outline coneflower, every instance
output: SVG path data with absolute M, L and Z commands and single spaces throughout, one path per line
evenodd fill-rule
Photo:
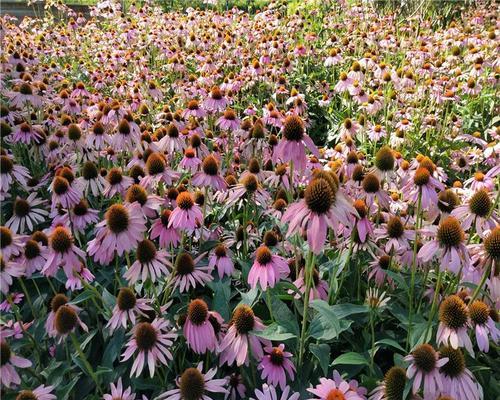
M 442 343 L 451 345 L 455 349 L 463 346 L 472 354 L 474 354 L 471 341 L 468 334 L 468 329 L 470 325 L 470 318 L 467 306 L 459 296 L 455 295 L 450 295 L 442 301 L 439 310 L 439 325 L 436 339 L 438 346 Z

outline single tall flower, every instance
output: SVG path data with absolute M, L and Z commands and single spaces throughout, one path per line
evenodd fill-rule
M 274 386 L 270 386 L 267 384 L 262 385 L 262 391 L 258 389 L 255 389 L 255 393 L 256 399 L 250 397 L 250 400 L 299 400 L 300 396 L 300 393 L 290 393 L 290 387 L 286 386 L 283 390 L 281 396 L 278 395 Z
M 261 378 L 266 380 L 269 385 L 276 386 L 279 384 L 282 390 L 286 390 L 286 375 L 288 374 L 289 380 L 294 381 L 295 367 L 290 358 L 292 357 L 292 353 L 284 351 L 285 345 L 281 343 L 278 347 L 272 347 L 268 346 L 264 348 L 266 354 L 260 362 L 258 369 L 262 369 Z
M 248 305 L 238 305 L 233 313 L 230 326 L 225 336 L 219 346 L 220 356 L 220 361 L 221 365 L 225 363 L 232 365 L 235 361 L 238 367 L 243 364 L 247 365 L 249 361 L 249 348 L 256 360 L 260 360 L 264 355 L 262 346 L 271 346 L 271 341 L 257 337 L 250 332 L 256 330 L 263 330 L 264 326 L 259 318 L 255 316 L 253 311 Z
M 169 271 L 166 267 L 171 265 L 167 258 L 169 256 L 167 252 L 163 250 L 157 250 L 154 242 L 148 239 L 144 239 L 137 244 L 136 255 L 136 260 L 125 273 L 124 276 L 126 280 L 133 284 L 141 280 L 144 282 L 149 278 L 154 283 L 158 278 L 169 275 Z
M 248 274 L 248 282 L 252 289 L 256 287 L 258 282 L 263 291 L 267 290 L 268 285 L 271 288 L 283 277 L 287 276 L 289 272 L 288 264 L 284 258 L 277 255 L 273 255 L 270 249 L 266 245 L 261 245 L 256 251 L 255 260 Z
M 475 331 L 476 339 L 479 349 L 484 352 L 489 352 L 489 335 L 491 339 L 496 345 L 500 338 L 500 331 L 496 326 L 496 322 L 491 318 L 492 313 L 496 313 L 497 311 L 489 308 L 487 304 L 480 300 L 476 300 L 467 306 L 468 308 L 471 321 Z
M 230 276 L 234 273 L 234 264 L 232 260 L 232 253 L 230 249 L 226 247 L 223 243 L 219 243 L 214 249 L 211 256 L 209 258 L 209 267 L 213 269 L 213 268 L 217 267 L 217 272 L 221 280 L 225 275 Z
M 227 384 L 227 379 L 213 379 L 217 372 L 217 368 L 212 368 L 205 374 L 202 373 L 203 367 L 203 363 L 199 363 L 196 368 L 190 368 L 186 369 L 176 382 L 178 388 L 170 390 L 161 394 L 158 398 L 160 400 L 212 400 L 212 398 L 208 396 L 207 392 L 214 393 L 227 393 L 227 390 L 223 387 Z
M 273 156 L 273 162 L 275 162 L 279 159 L 283 162 L 291 161 L 298 170 L 304 170 L 306 165 L 307 158 L 305 149 L 308 148 L 312 154 L 319 158 L 321 157 L 318 150 L 311 138 L 305 133 L 304 122 L 298 115 L 291 115 L 286 117 L 283 123 L 282 134 L 282 139 L 276 147 Z
M 417 394 L 422 384 L 423 384 L 423 388 L 424 398 L 430 398 L 441 391 L 443 387 L 441 376 L 438 369 L 448 362 L 448 357 L 440 358 L 438 352 L 436 352 L 432 346 L 428 344 L 423 344 L 418 346 L 412 351 L 410 355 L 406 356 L 404 360 L 411 363 L 407 370 L 407 376 L 409 379 L 413 379 L 412 389 L 414 394 Z
M 43 222 L 49 214 L 49 212 L 43 208 L 45 201 L 41 199 L 37 198 L 37 193 L 33 192 L 25 199 L 17 197 L 14 203 L 12 217 L 4 224 L 11 229 L 15 233 L 25 233 L 27 227 L 28 232 L 32 232 L 38 224 Z
M 132 204 L 114 204 L 110 206 L 105 215 L 105 220 L 96 225 L 96 235 L 94 239 L 88 242 L 88 253 L 97 262 L 104 265 L 112 261 L 115 251 L 120 256 L 136 247 L 138 242 L 143 238 L 143 234 L 146 229 L 145 218 L 140 208 L 140 204 L 136 202 Z
M 175 247 L 181 242 L 181 237 L 177 229 L 169 227 L 169 222 L 172 211 L 167 209 L 161 212 L 160 218 L 153 221 L 151 228 L 150 234 L 150 238 L 153 239 L 159 238 L 160 247 L 167 248 L 171 246 Z
M 112 311 L 112 315 L 106 326 L 112 332 L 121 326 L 126 330 L 128 321 L 130 321 L 134 326 L 136 323 L 136 314 L 144 316 L 148 312 L 154 309 L 148 304 L 149 300 L 140 298 L 138 299 L 132 289 L 124 287 L 120 289 L 116 300 L 116 304 Z
M 121 377 L 118 380 L 116 385 L 113 383 L 110 384 L 111 394 L 104 394 L 103 400 L 136 400 L 136 394 L 132 393 L 132 389 L 129 387 L 124 390 Z
M 188 345 L 195 353 L 204 354 L 207 350 L 211 351 L 215 351 L 217 343 L 216 335 L 212 324 L 209 319 L 211 315 L 213 315 L 220 318 L 217 313 L 210 312 L 206 303 L 206 302 L 200 299 L 196 299 L 191 301 L 188 307 L 187 317 L 183 329 Z
M 187 252 L 180 252 L 177 256 L 174 266 L 173 289 L 179 287 L 180 292 L 188 291 L 192 287 L 196 287 L 198 283 L 199 285 L 204 286 L 206 282 L 213 280 L 210 267 L 203 267 L 197 266 L 198 262 L 205 256 L 204 252 L 195 259 Z
M 21 382 L 19 375 L 15 368 L 27 368 L 32 365 L 31 361 L 22 357 L 18 356 L 14 353 L 9 345 L 6 341 L 2 340 L 0 342 L 0 354 L 1 358 L 0 371 L 0 380 L 1 384 L 9 388 L 15 385 L 19 385 Z
M 436 341 L 439 346 L 442 343 L 451 345 L 452 348 L 456 349 L 463 346 L 468 350 L 470 354 L 474 354 L 471 341 L 468 334 L 469 320 L 469 312 L 465 303 L 458 295 L 450 295 L 442 301 L 439 310 L 439 318 L 440 322 L 438 328 Z
M 308 185 L 304 193 L 304 198 L 297 203 L 292 204 L 287 210 L 283 217 L 283 222 L 288 222 L 289 226 L 287 235 L 290 236 L 297 232 L 301 233 L 303 229 L 306 230 L 308 245 L 314 253 L 319 254 L 323 249 L 326 238 L 328 226 L 334 229 L 338 229 L 340 223 L 348 226 L 350 218 L 355 212 L 354 208 L 350 205 L 345 197 L 338 191 L 338 187 L 332 179 L 328 180 L 327 175 L 323 174 L 318 178 L 314 178 Z
M 394 366 L 388 370 L 384 377 L 384 379 L 370 394 L 369 400 L 402 400 L 404 393 L 407 379 L 405 370 L 402 367 Z
M 496 211 L 493 209 L 494 205 L 487 190 L 483 188 L 478 190 L 469 198 L 468 203 L 457 207 L 451 212 L 451 215 L 461 220 L 463 229 L 467 231 L 474 224 L 475 231 L 481 236 L 484 236 L 485 232 L 495 228 L 500 222 Z
M 192 178 L 192 184 L 196 186 L 205 187 L 209 187 L 216 191 L 221 190 L 225 190 L 227 186 L 226 182 L 219 174 L 219 163 L 213 155 L 209 155 L 203 159 L 202 167 L 202 171 L 195 173 Z
M 47 386 L 41 385 L 36 388 L 32 390 L 24 390 L 20 391 L 15 400 L 54 400 L 58 397 L 51 392 L 54 390 L 54 386 Z
M 149 370 L 150 377 L 154 377 L 155 368 L 158 363 L 165 365 L 169 364 L 167 359 L 171 361 L 173 357 L 169 349 L 173 342 L 177 338 L 177 334 L 167 330 L 169 327 L 169 322 L 161 318 L 157 318 L 152 322 L 142 322 L 136 325 L 132 331 L 132 337 L 126 345 L 126 349 L 122 356 L 122 362 L 131 358 L 133 354 L 137 352 L 137 355 L 132 365 L 130 376 L 134 376 L 139 377 L 143 370 L 146 362 Z

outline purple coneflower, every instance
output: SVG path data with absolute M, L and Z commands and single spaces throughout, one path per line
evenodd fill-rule
M 73 207 L 73 215 L 71 218 L 71 223 L 74 231 L 83 233 L 87 227 L 91 224 L 95 224 L 99 219 L 99 211 L 89 208 L 88 202 L 83 199 Z
M 281 396 L 278 395 L 274 386 L 270 386 L 267 384 L 262 385 L 262 391 L 258 389 L 255 389 L 255 393 L 256 399 L 250 397 L 250 400 L 299 400 L 300 396 L 300 393 L 290 393 L 290 387 L 286 386 L 283 390 Z
M 137 352 L 137 355 L 133 363 L 130 374 L 131 378 L 135 372 L 135 377 L 139 377 L 143 370 L 146 362 L 149 370 L 150 377 L 154 377 L 155 368 L 158 363 L 165 365 L 174 358 L 169 350 L 169 348 L 178 335 L 172 332 L 168 332 L 169 322 L 163 319 L 155 318 L 152 323 L 146 322 L 142 322 L 136 325 L 132 331 L 132 337 L 126 345 L 126 349 L 122 356 L 122 362 L 131 358 L 133 354 Z
M 217 344 L 217 339 L 213 325 L 210 321 L 210 317 L 213 316 L 222 324 L 222 320 L 218 313 L 209 311 L 206 302 L 200 299 L 196 299 L 191 301 L 188 307 L 187 317 L 183 329 L 189 349 L 190 348 L 196 353 L 203 354 L 207 351 L 215 351 Z
M 369 400 L 383 400 L 404 399 L 404 393 L 407 380 L 406 372 L 403 368 L 396 366 L 392 366 L 386 373 L 383 380 L 370 394 Z
M 287 276 L 289 272 L 288 264 L 284 258 L 277 255 L 273 255 L 270 249 L 266 245 L 261 245 L 256 251 L 255 259 L 248 275 L 248 282 L 252 289 L 256 287 L 258 282 L 263 291 L 267 290 L 267 286 L 271 288 L 282 278 Z
M 163 210 L 159 218 L 154 221 L 153 222 L 151 227 L 150 238 L 153 239 L 159 238 L 160 247 L 167 248 L 170 246 L 176 247 L 180 243 L 181 237 L 178 231 L 174 228 L 168 227 L 170 218 L 172 211 L 170 210 Z
M 438 346 L 442 343 L 451 345 L 452 348 L 465 347 L 469 353 L 473 355 L 474 353 L 471 341 L 468 334 L 468 329 L 470 325 L 469 310 L 468 312 L 467 306 L 459 296 L 455 295 L 450 295 L 442 301 L 439 310 L 439 323 L 436 340 Z
M 199 363 L 196 368 L 187 368 L 176 381 L 178 388 L 170 390 L 161 394 L 158 398 L 158 400 L 212 400 L 212 398 L 207 395 L 207 392 L 216 393 L 227 393 L 227 390 L 223 387 L 227 384 L 227 379 L 213 379 L 217 372 L 217 368 L 212 368 L 205 374 L 202 373 L 203 367 L 203 363 Z
M 125 279 L 131 283 L 134 284 L 140 280 L 144 283 L 148 278 L 154 283 L 159 277 L 168 276 L 169 272 L 167 266 L 171 266 L 167 258 L 169 255 L 165 250 L 157 250 L 154 242 L 148 239 L 144 239 L 137 244 L 136 255 L 136 260 L 124 274 Z
M 85 194 L 91 193 L 93 196 L 97 196 L 102 193 L 106 185 L 106 181 L 104 177 L 100 175 L 96 165 L 92 161 L 88 161 L 83 164 L 81 171 L 81 176 L 76 179 Z
M 377 239 L 387 239 L 385 246 L 385 251 L 387 254 L 396 253 L 400 253 L 411 248 L 409 241 L 415 239 L 415 231 L 406 229 L 406 228 L 400 217 L 396 216 L 390 216 L 386 224 L 383 224 L 382 227 L 374 230 L 375 235 L 377 235 Z
M 30 233 L 33 231 L 35 226 L 45 220 L 49 212 L 40 207 L 45 203 L 45 201 L 37 198 L 37 193 L 33 192 L 25 199 L 17 197 L 14 203 L 12 217 L 4 224 L 11 229 L 15 233 L 25 233 L 26 227 Z
M 302 170 L 305 168 L 307 159 L 305 150 L 306 146 L 318 159 L 320 155 L 312 139 L 305 133 L 304 122 L 298 115 L 289 115 L 284 119 L 282 131 L 283 138 L 274 150 L 273 159 L 275 163 L 279 158 L 283 162 L 291 161 L 298 170 Z
M 120 194 L 121 196 L 125 196 L 125 193 L 129 186 L 131 186 L 134 182 L 133 178 L 123 175 L 121 169 L 116 167 L 110 169 L 106 176 L 106 181 L 103 193 L 104 197 L 111 198 L 117 194 Z
M 31 177 L 29 171 L 26 167 L 19 165 L 15 164 L 12 156 L 3 153 L 0 157 L 0 193 L 8 193 L 11 185 L 16 180 L 21 186 L 26 187 L 28 181 Z
M 21 380 L 15 368 L 27 368 L 32 365 L 31 361 L 22 357 L 15 355 L 11 348 L 7 342 L 1 339 L 0 344 L 0 352 L 2 361 L 0 367 L 0 380 L 1 384 L 8 388 L 21 383 Z
M 262 322 L 254 313 L 252 309 L 246 305 L 238 305 L 233 313 L 230 326 L 225 336 L 219 346 L 220 356 L 220 365 L 226 363 L 231 366 L 235 361 L 237 366 L 244 365 L 248 365 L 249 359 L 249 348 L 255 359 L 260 360 L 264 355 L 263 350 L 263 346 L 271 346 L 271 341 L 259 338 L 251 333 L 251 331 L 260 331 L 264 329 Z
M 17 277 L 23 276 L 25 274 L 23 265 L 17 263 L 3 258 L 3 257 L 0 253 L 0 291 L 5 295 L 9 294 L 9 289 L 13 282 L 12 278 Z
M 204 286 L 206 282 L 213 280 L 210 267 L 201 267 L 196 265 L 205 255 L 205 253 L 200 254 L 194 261 L 190 254 L 186 252 L 180 252 L 177 256 L 174 266 L 173 277 L 173 289 L 178 287 L 181 293 L 197 286 L 197 284 Z
M 229 109 L 226 109 L 221 117 L 217 119 L 216 124 L 216 125 L 220 127 L 221 130 L 232 131 L 238 129 L 240 124 L 240 120 L 237 118 L 236 114 L 232 109 L 228 108 Z
M 484 236 L 485 231 L 493 229 L 500 223 L 496 211 L 492 210 L 493 202 L 490 197 L 490 193 L 485 189 L 479 189 L 468 199 L 468 203 L 457 207 L 450 214 L 462 221 L 462 228 L 467 231 L 474 223 L 475 230 L 480 236 Z
M 276 386 L 279 385 L 283 391 L 286 387 L 286 375 L 288 375 L 289 379 L 293 381 L 296 368 L 290 359 L 292 357 L 292 353 L 284 351 L 285 345 L 281 344 L 276 347 L 265 347 L 264 350 L 266 354 L 261 360 L 258 369 L 262 369 L 261 379 L 266 379 L 268 385 Z
M 118 380 L 116 385 L 113 383 L 110 384 L 111 394 L 103 394 L 103 400 L 136 400 L 136 394 L 132 392 L 131 386 L 124 390 L 121 377 Z
M 58 333 L 56 326 L 56 315 L 61 306 L 66 306 L 70 308 L 76 314 L 74 314 L 67 310 L 63 312 L 63 317 L 67 315 L 72 318 L 76 315 L 76 321 L 75 325 L 78 324 L 84 331 L 88 331 L 87 327 L 81 320 L 78 315 L 81 311 L 81 309 L 75 305 L 68 303 L 69 300 L 68 297 L 63 294 L 59 293 L 54 296 L 51 301 L 50 306 L 50 311 L 48 315 L 47 320 L 45 324 L 45 328 L 47 332 L 49 337 L 57 337 Z
M 419 197 L 421 198 L 421 206 L 423 210 L 428 210 L 437 206 L 438 200 L 438 196 L 436 190 L 441 191 L 445 189 L 444 185 L 432 176 L 427 167 L 419 166 L 413 174 L 413 179 L 408 180 L 407 184 L 403 188 L 403 192 L 408 200 L 416 204 L 417 204 Z
M 203 215 L 200 208 L 194 201 L 192 194 L 186 191 L 179 193 L 176 199 L 176 206 L 169 218 L 169 227 L 177 229 L 190 230 L 195 230 L 199 226 L 203 224 Z
M 356 391 L 352 390 L 348 382 L 344 380 L 339 381 L 338 376 L 336 380 L 325 378 L 320 378 L 320 383 L 314 388 L 309 388 L 306 390 L 316 396 L 313 400 L 319 399 L 324 400 L 364 400 L 364 396 L 360 396 Z
M 326 300 L 328 296 L 328 283 L 320 278 L 317 268 L 313 268 L 312 275 L 312 282 L 309 297 L 310 301 L 317 299 Z M 301 269 L 297 278 L 293 283 L 297 289 L 299 293 L 295 293 L 295 298 L 298 299 L 300 298 L 300 294 L 304 295 L 306 290 L 306 285 L 304 275 L 304 268 Z M 291 294 L 294 292 L 290 290 L 289 293 Z
M 416 395 L 423 383 L 423 392 L 425 398 L 431 397 L 437 393 L 441 392 L 443 388 L 443 383 L 438 369 L 448 362 L 448 358 L 440 358 L 438 352 L 436 352 L 432 346 L 428 344 L 423 344 L 416 347 L 404 360 L 411 363 L 407 370 L 407 375 L 408 379 L 413 379 L 412 389 L 414 394 Z
M 143 234 L 146 229 L 144 216 L 138 203 L 124 205 L 118 204 L 114 204 L 106 211 L 105 220 L 96 225 L 96 238 L 88 242 L 88 252 L 90 256 L 93 256 L 94 260 L 102 264 L 107 264 L 113 259 L 115 251 L 120 256 L 136 247 L 138 242 L 143 238 Z
M 68 209 L 72 207 L 78 203 L 82 197 L 82 193 L 79 188 L 78 184 L 74 181 L 74 177 L 69 169 L 67 169 L 68 174 L 62 175 L 56 175 L 53 180 L 50 189 L 52 193 L 52 208 L 54 208 L 58 205 L 60 205 L 64 208 Z
M 269 195 L 262 187 L 256 175 L 252 173 L 248 172 L 240 181 L 239 183 L 229 190 L 229 192 L 225 207 L 228 208 L 239 202 L 238 209 L 244 199 L 247 199 L 248 201 L 252 201 L 261 206 L 266 207 L 267 200 L 269 199 Z
M 133 184 L 127 190 L 125 198 L 125 202 L 131 204 L 135 202 L 139 203 L 143 212 L 146 217 L 151 218 L 156 216 L 164 202 L 161 197 L 153 194 L 148 194 L 143 186 L 137 184 Z
M 51 392 L 55 389 L 53 386 L 47 386 L 41 385 L 33 390 L 21 390 L 17 396 L 15 400 L 54 400 L 58 397 Z
M 426 242 L 420 249 L 417 256 L 425 262 L 429 261 L 435 257 L 439 257 L 442 266 L 446 269 L 458 274 L 460 270 L 470 265 L 470 261 L 468 251 L 464 243 L 465 236 L 459 221 L 454 217 L 450 216 L 442 220 L 436 231 L 436 237 Z
M 221 280 L 225 275 L 231 276 L 235 270 L 233 261 L 232 260 L 232 253 L 230 249 L 222 243 L 219 243 L 214 249 L 209 259 L 209 268 L 213 269 L 217 266 L 217 272 Z
M 341 222 L 344 225 L 348 225 L 350 216 L 354 214 L 355 210 L 338 190 L 337 184 L 328 173 L 323 173 L 312 180 L 305 189 L 304 198 L 297 203 L 291 204 L 283 216 L 283 222 L 288 222 L 289 226 L 287 235 L 290 236 L 305 229 L 307 233 L 307 239 L 310 249 L 317 254 L 322 251 L 326 237 L 328 226 L 336 230 Z
M 110 330 L 112 332 L 121 326 L 126 329 L 129 320 L 134 326 L 136 323 L 136 314 L 143 315 L 152 310 L 152 307 L 148 305 L 149 300 L 145 299 L 137 298 L 133 290 L 130 288 L 125 287 L 120 289 L 116 300 L 116 304 L 112 311 L 112 316 L 106 325 Z
M 22 252 L 25 236 L 21 236 L 13 233 L 11 229 L 5 226 L 0 226 L 0 252 L 2 256 L 6 259 L 10 259 L 11 256 L 18 256 Z
M 477 345 L 482 352 L 489 352 L 489 335 L 491 339 L 496 345 L 500 338 L 500 330 L 496 327 L 496 323 L 491 316 L 498 311 L 489 308 L 487 304 L 480 300 L 476 300 L 468 305 L 470 319 L 475 331 Z
M 461 350 L 452 348 L 453 347 L 445 346 L 439 349 L 440 356 L 444 358 L 448 358 L 448 362 L 441 367 L 440 372 L 442 376 L 443 386 L 441 394 L 445 395 L 449 395 L 456 400 L 478 400 L 483 398 L 483 394 L 481 386 L 476 381 L 473 374 L 466 367 L 465 358 Z
M 226 182 L 219 174 L 219 163 L 213 155 L 209 155 L 204 158 L 202 165 L 202 170 L 194 174 L 192 178 L 192 184 L 196 186 L 203 187 L 209 187 L 215 190 L 225 190 L 227 186 Z
M 230 375 L 228 379 L 228 393 L 225 394 L 224 398 L 225 400 L 229 399 L 234 400 L 240 399 L 244 399 L 246 394 L 246 389 L 243 378 L 239 373 L 235 372 Z
M 228 105 L 228 100 L 224 96 L 222 92 L 218 86 L 214 86 L 211 90 L 209 95 L 203 102 L 203 108 L 211 113 L 220 112 L 224 111 Z

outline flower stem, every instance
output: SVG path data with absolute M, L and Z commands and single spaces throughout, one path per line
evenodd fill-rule
M 310 292 L 312 280 L 312 270 L 314 262 L 314 253 L 311 251 L 309 251 L 307 260 L 305 268 L 305 281 L 306 285 L 304 297 L 304 304 L 302 320 L 302 326 L 300 339 L 299 350 L 298 367 L 302 366 L 306 337 L 307 319 L 308 313 Z
M 75 348 L 78 353 L 80 358 L 84 364 L 87 370 L 87 371 L 96 385 L 96 387 L 99 393 L 102 394 L 102 393 L 98 380 L 97 376 L 82 350 L 78 341 L 78 340 L 73 332 L 71 332 L 70 335 L 73 344 Z
M 483 275 L 479 284 L 476 288 L 470 301 L 469 304 L 473 304 L 472 303 L 478 296 L 486 281 L 486 280 L 490 274 L 491 268 L 492 265 L 490 263 L 485 269 Z
M 439 270 L 439 263 L 437 266 L 437 280 L 434 294 L 430 312 L 429 317 L 428 324 L 425 333 L 424 340 L 428 341 L 427 340 L 428 335 L 431 328 L 435 312 L 438 296 L 439 298 L 439 292 L 440 292 L 442 276 L 443 272 Z

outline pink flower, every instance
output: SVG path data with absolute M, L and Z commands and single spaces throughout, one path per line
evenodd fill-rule
M 491 317 L 490 312 L 490 308 L 482 300 L 475 300 L 473 303 L 468 305 L 468 308 L 472 325 L 474 329 L 477 343 L 480 350 L 484 352 L 489 352 L 489 335 L 491 339 L 496 345 L 500 338 L 500 331 L 496 326 L 496 324 Z M 496 313 L 496 310 L 492 311 Z
M 113 259 L 115 252 L 120 256 L 136 247 L 138 242 L 143 238 L 143 234 L 146 230 L 145 220 L 139 203 L 135 202 L 134 204 L 114 204 L 110 206 L 105 215 L 105 220 L 96 225 L 96 234 L 94 239 L 88 242 L 88 252 L 90 256 L 93 256 L 94 260 L 104 265 L 109 263 Z
M 217 272 L 221 280 L 225 275 L 230 276 L 234 273 L 234 264 L 232 260 L 232 251 L 223 244 L 219 243 L 214 249 L 211 256 L 209 258 L 209 268 L 214 269 L 212 268 L 217 267 Z
M 291 161 L 298 170 L 304 170 L 307 159 L 305 150 L 306 146 L 310 150 L 312 154 L 319 158 L 320 155 L 315 145 L 310 137 L 305 132 L 304 124 L 301 118 L 296 115 L 288 115 L 284 121 L 282 131 L 283 138 L 274 150 L 273 159 L 274 163 L 279 159 L 283 162 Z
M 57 396 L 51 393 L 54 389 L 54 386 L 49 386 L 39 385 L 36 389 L 32 390 L 24 390 L 20 391 L 17 398 L 22 399 L 27 399 L 27 398 L 35 400 L 55 400 Z
M 288 222 L 289 226 L 287 235 L 289 236 L 306 229 L 308 243 L 310 248 L 314 253 L 319 254 L 323 249 L 328 227 L 334 229 L 338 229 L 340 223 L 348 226 L 350 218 L 355 212 L 354 208 L 349 204 L 347 200 L 337 189 L 335 185 L 325 179 L 320 177 L 312 180 L 307 187 L 305 191 L 304 198 L 297 203 L 292 204 L 287 210 L 283 217 L 283 222 Z
M 0 343 L 2 358 L 2 364 L 0 367 L 0 382 L 8 388 L 21 383 L 20 378 L 15 368 L 28 368 L 33 364 L 29 360 L 16 355 L 14 353 L 9 345 L 6 341 L 2 340 Z
M 292 353 L 284 351 L 285 345 L 281 344 L 277 347 L 265 347 L 264 349 L 267 354 L 261 360 L 258 369 L 262 369 L 261 378 L 266 380 L 269 385 L 275 386 L 279 385 L 283 391 L 286 387 L 286 374 L 288 374 L 289 379 L 293 381 L 295 371 L 295 367 L 290 358 L 292 357 Z
M 116 304 L 112 311 L 112 315 L 106 326 L 112 332 L 121 326 L 126 329 L 129 320 L 134 326 L 136 323 L 136 315 L 145 316 L 147 312 L 154 310 L 148 303 L 151 302 L 147 299 L 138 299 L 132 289 L 128 288 L 121 288 L 116 299 Z
M 155 368 L 158 363 L 165 365 L 169 364 L 167 359 L 171 361 L 173 357 L 169 349 L 173 342 L 177 338 L 177 334 L 172 332 L 168 332 L 169 322 L 160 318 L 156 318 L 152 323 L 146 322 L 142 322 L 136 325 L 132 331 L 132 337 L 126 345 L 126 349 L 122 356 L 122 361 L 125 361 L 132 357 L 133 354 L 137 352 L 137 355 L 132 365 L 130 376 L 134 376 L 139 377 L 143 370 L 146 362 L 149 370 L 150 377 L 154 377 Z
M 55 324 L 56 314 L 62 306 L 66 306 L 70 308 L 74 313 L 70 314 L 76 316 L 76 322 L 84 332 L 89 330 L 86 324 L 82 322 L 78 315 L 81 311 L 81 309 L 75 305 L 68 303 L 69 299 L 63 294 L 59 293 L 54 296 L 51 301 L 50 306 L 50 311 L 48 315 L 47 320 L 45 324 L 45 328 L 47 332 L 49 337 L 58 337 L 58 331 Z
M 309 298 L 310 300 L 319 299 L 326 300 L 328 296 L 328 283 L 320 278 L 318 271 L 315 267 L 312 274 L 313 281 L 310 289 Z M 297 278 L 293 283 L 297 289 L 299 293 L 294 294 L 296 299 L 300 299 L 300 294 L 304 295 L 306 290 L 306 286 L 304 276 L 304 268 L 301 268 L 299 274 Z M 295 292 L 290 289 L 289 293 L 292 294 Z
M 188 191 L 179 193 L 176 200 L 177 206 L 173 211 L 169 219 L 169 228 L 188 230 L 194 230 L 203 224 L 203 215 L 200 208 L 194 201 L 192 194 L 191 195 Z
M 203 367 L 203 363 L 199 363 L 196 368 L 190 368 L 186 369 L 176 382 L 178 388 L 170 390 L 161 394 L 158 398 L 160 400 L 172 400 L 195 399 L 212 400 L 212 398 L 207 395 L 207 392 L 216 393 L 225 393 L 229 392 L 223 387 L 227 384 L 227 379 L 213 379 L 217 372 L 217 368 L 212 368 L 205 374 L 202 373 Z
M 365 399 L 355 391 L 351 389 L 350 385 L 346 381 L 336 382 L 335 380 L 324 378 L 320 378 L 320 384 L 313 388 L 309 388 L 306 390 L 316 396 L 316 397 L 310 400 L 322 399 L 320 400 L 327 400 L 331 399 L 342 398 L 348 400 L 363 400 Z
M 202 165 L 202 171 L 195 173 L 192 178 L 192 184 L 196 186 L 203 187 L 209 187 L 216 191 L 221 191 L 226 189 L 227 185 L 225 181 L 219 174 L 219 162 L 213 155 L 209 155 L 204 158 Z
M 62 207 L 67 209 L 71 208 L 80 202 L 83 195 L 78 186 L 76 182 L 73 186 L 66 177 L 59 175 L 54 178 L 50 187 L 52 194 L 52 208 L 56 208 L 57 205 L 61 205 Z
M 272 289 L 279 280 L 279 279 L 287 276 L 289 272 L 289 268 L 287 262 L 281 256 L 273 255 L 268 247 L 262 244 L 256 251 L 255 260 L 248 274 L 248 282 L 252 289 L 256 287 L 259 282 L 262 290 L 265 291 L 268 286 Z
M 264 330 L 264 326 L 259 318 L 255 316 L 252 309 L 246 305 L 238 305 L 233 313 L 231 324 L 227 332 L 219 346 L 220 356 L 220 365 L 226 364 L 231 365 L 236 362 L 237 367 L 244 364 L 248 366 L 249 358 L 249 349 L 256 360 L 261 360 L 264 355 L 262 346 L 271 346 L 271 341 L 257 337 L 250 332 Z
M 456 295 L 450 295 L 442 301 L 439 310 L 439 318 L 440 322 L 438 328 L 436 340 L 438 346 L 442 343 L 450 346 L 455 349 L 462 346 L 466 348 L 471 355 L 474 355 L 472 344 L 468 334 L 468 328 L 470 324 L 469 313 L 466 305 L 462 299 Z
M 177 255 L 174 267 L 173 278 L 172 282 L 174 286 L 173 289 L 179 287 L 180 292 L 188 291 L 191 287 L 195 288 L 199 284 L 204 286 L 206 282 L 213 280 L 211 273 L 211 267 L 202 267 L 197 265 L 201 259 L 205 257 L 205 253 L 200 254 L 194 261 L 190 254 L 186 252 L 182 252 Z
M 121 377 L 120 377 L 116 385 L 113 383 L 110 384 L 111 392 L 110 394 L 104 394 L 103 400 L 136 400 L 136 394 L 132 393 L 132 389 L 129 387 L 125 390 L 124 390 Z
M 157 250 L 154 242 L 148 239 L 144 239 L 137 244 L 136 256 L 136 260 L 124 274 L 125 279 L 131 283 L 134 284 L 140 280 L 144 283 L 148 278 L 154 283 L 158 278 L 170 275 L 167 266 L 171 266 L 167 258 L 169 255 L 165 250 Z
M 150 238 L 153 239 L 159 238 L 160 247 L 167 248 L 171 246 L 176 247 L 180 243 L 181 237 L 176 228 L 168 228 L 170 218 L 172 213 L 172 210 L 163 210 L 159 218 L 155 220 L 152 224 L 150 234 Z
M 290 387 L 286 386 L 283 390 L 281 396 L 278 395 L 274 386 L 270 386 L 267 384 L 262 385 L 262 391 L 255 388 L 255 395 L 257 399 L 256 400 L 299 400 L 300 396 L 300 393 L 292 393 L 290 396 Z M 254 400 L 256 399 L 252 398 L 249 399 Z
M 407 370 L 407 375 L 408 379 L 413 379 L 412 389 L 414 394 L 417 394 L 422 384 L 423 387 L 424 398 L 430 398 L 443 389 L 443 385 L 441 375 L 438 369 L 448 362 L 448 357 L 440 358 L 438 352 L 436 352 L 432 346 L 428 344 L 423 344 L 416 347 L 404 360 L 411 363 Z
M 215 331 L 210 319 L 212 317 L 220 324 L 224 323 L 221 317 L 217 312 L 209 311 L 207 304 L 202 299 L 196 299 L 191 301 L 188 307 L 187 317 L 183 329 L 184 335 L 186 338 L 188 346 L 196 353 L 203 354 L 207 351 L 215 351 L 217 344 L 217 339 Z

